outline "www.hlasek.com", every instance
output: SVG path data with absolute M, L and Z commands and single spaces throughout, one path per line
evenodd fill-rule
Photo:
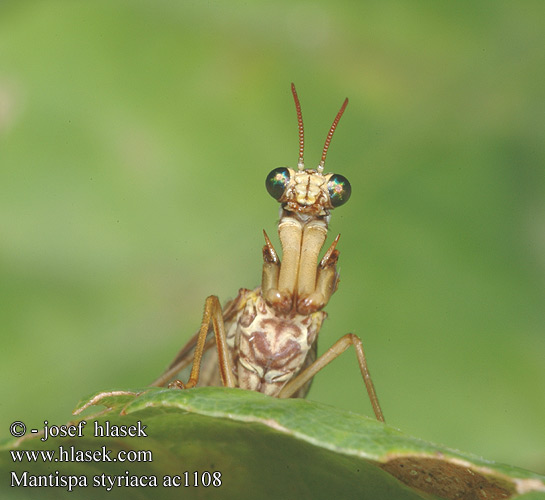
M 95 474 L 88 476 L 84 474 L 63 474 L 59 470 L 43 475 L 24 470 L 19 472 L 11 471 L 10 487 L 50 487 L 63 488 L 71 491 L 76 488 L 92 486 L 110 491 L 116 487 L 219 487 L 222 483 L 221 472 L 215 471 L 189 472 L 185 471 L 179 475 L 166 475 L 162 476 L 132 474 L 127 470 L 122 474 Z M 9 450 L 14 463 L 23 464 L 44 463 L 58 463 L 113 462 L 128 463 L 153 462 L 152 450 L 121 450 L 114 452 L 103 445 L 96 449 L 79 449 L 74 445 L 66 446 L 60 445 L 54 449 L 42 450 Z M 139 420 L 133 425 L 116 425 L 109 422 L 93 421 L 93 437 L 147 437 L 145 425 Z M 75 438 L 84 436 L 86 421 L 82 420 L 78 424 L 57 426 L 51 425 L 45 420 L 43 430 L 31 429 L 32 434 L 42 434 L 40 441 L 45 442 L 50 438 Z M 18 420 L 10 425 L 10 432 L 15 437 L 23 437 L 26 433 L 26 425 Z

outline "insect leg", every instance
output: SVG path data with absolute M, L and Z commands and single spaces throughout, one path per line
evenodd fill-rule
M 209 296 L 205 302 L 203 317 L 200 329 L 196 336 L 196 342 L 192 368 L 189 379 L 186 383 L 176 380 L 169 385 L 180 388 L 190 388 L 196 386 L 198 382 L 203 352 L 210 346 L 207 340 L 207 335 L 211 321 L 214 332 L 218 354 L 220 373 L 223 385 L 229 387 L 236 387 L 236 382 L 233 374 L 231 360 L 226 341 L 226 337 L 225 328 L 221 306 L 216 296 Z M 177 366 L 173 366 L 167 371 L 176 373 L 181 369 Z M 154 383 L 153 385 L 163 385 Z
M 298 312 L 302 314 L 310 314 L 321 309 L 328 303 L 331 296 L 337 289 L 338 281 L 338 274 L 336 270 L 336 265 L 339 255 L 339 251 L 335 249 L 341 235 L 338 235 L 335 239 L 318 265 L 316 276 L 314 289 L 311 293 L 299 297 L 297 305 Z
M 289 398 L 306 383 L 316 375 L 319 371 L 345 351 L 352 345 L 355 349 L 363 379 L 377 420 L 384 422 L 384 418 L 368 368 L 362 343 L 360 339 L 356 335 L 349 333 L 342 337 L 336 342 L 323 354 L 307 368 L 284 386 L 280 392 L 278 397 L 283 398 Z
M 174 360 L 164 372 L 155 380 L 149 386 L 161 387 L 166 386 L 169 381 L 173 379 L 176 375 L 189 365 L 192 363 L 194 355 L 190 355 L 190 351 L 195 347 L 199 332 L 197 332 L 180 351 Z M 215 345 L 215 338 L 212 337 L 207 340 L 203 349 L 203 353 Z

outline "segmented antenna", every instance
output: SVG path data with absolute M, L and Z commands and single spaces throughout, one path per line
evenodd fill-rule
M 324 166 L 327 153 L 333 134 L 336 128 L 338 123 L 346 108 L 348 103 L 348 98 L 346 98 L 341 107 L 335 118 L 327 136 L 323 150 L 321 160 L 317 168 L 318 173 L 322 173 L 324 169 Z
M 291 82 L 291 88 L 295 103 L 297 115 L 298 122 L 299 144 L 299 151 L 298 170 L 304 170 L 304 157 L 303 159 L 304 151 L 304 129 L 301 108 L 300 104 L 295 87 L 296 86 Z

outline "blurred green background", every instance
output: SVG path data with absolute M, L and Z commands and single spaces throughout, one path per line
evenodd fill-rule
M 476 1 L 452 2 L 353 1 L 203 2 L 96 0 L 92 2 L 3 0 L 0 4 L 0 231 L 1 427 L 6 434 L 10 422 L 21 419 L 30 427 L 48 422 L 63 424 L 80 397 L 101 389 L 140 387 L 154 380 L 199 324 L 205 297 L 215 293 L 224 301 L 235 296 L 239 287 L 252 288 L 260 283 L 262 228 L 274 237 L 278 207 L 264 189 L 264 177 L 273 167 L 297 164 L 297 125 L 289 83 L 296 82 L 306 123 L 306 166 L 316 166 L 327 130 L 346 95 L 351 100 L 330 148 L 326 169 L 348 176 L 354 190 L 350 202 L 333 213 L 331 233 L 341 233 L 341 286 L 328 306 L 329 318 L 320 335 L 321 352 L 350 330 L 361 336 L 387 420 L 405 433 L 545 473 L 545 50 L 545 4 L 541 2 Z M 371 415 L 353 352 L 317 375 L 309 399 Z

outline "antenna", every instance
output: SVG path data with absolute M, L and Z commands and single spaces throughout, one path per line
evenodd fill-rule
M 295 85 L 291 82 L 291 88 L 296 108 L 298 122 L 299 144 L 299 151 L 298 170 L 304 170 L 304 161 L 303 157 L 304 153 L 304 129 L 301 108 L 300 104 L 295 87 Z
M 328 149 L 333 135 L 338 123 L 346 108 L 348 103 L 348 98 L 346 98 L 341 107 L 335 118 L 327 136 L 326 139 L 323 150 L 321 160 L 317 168 L 318 173 L 323 173 L 325 161 Z

